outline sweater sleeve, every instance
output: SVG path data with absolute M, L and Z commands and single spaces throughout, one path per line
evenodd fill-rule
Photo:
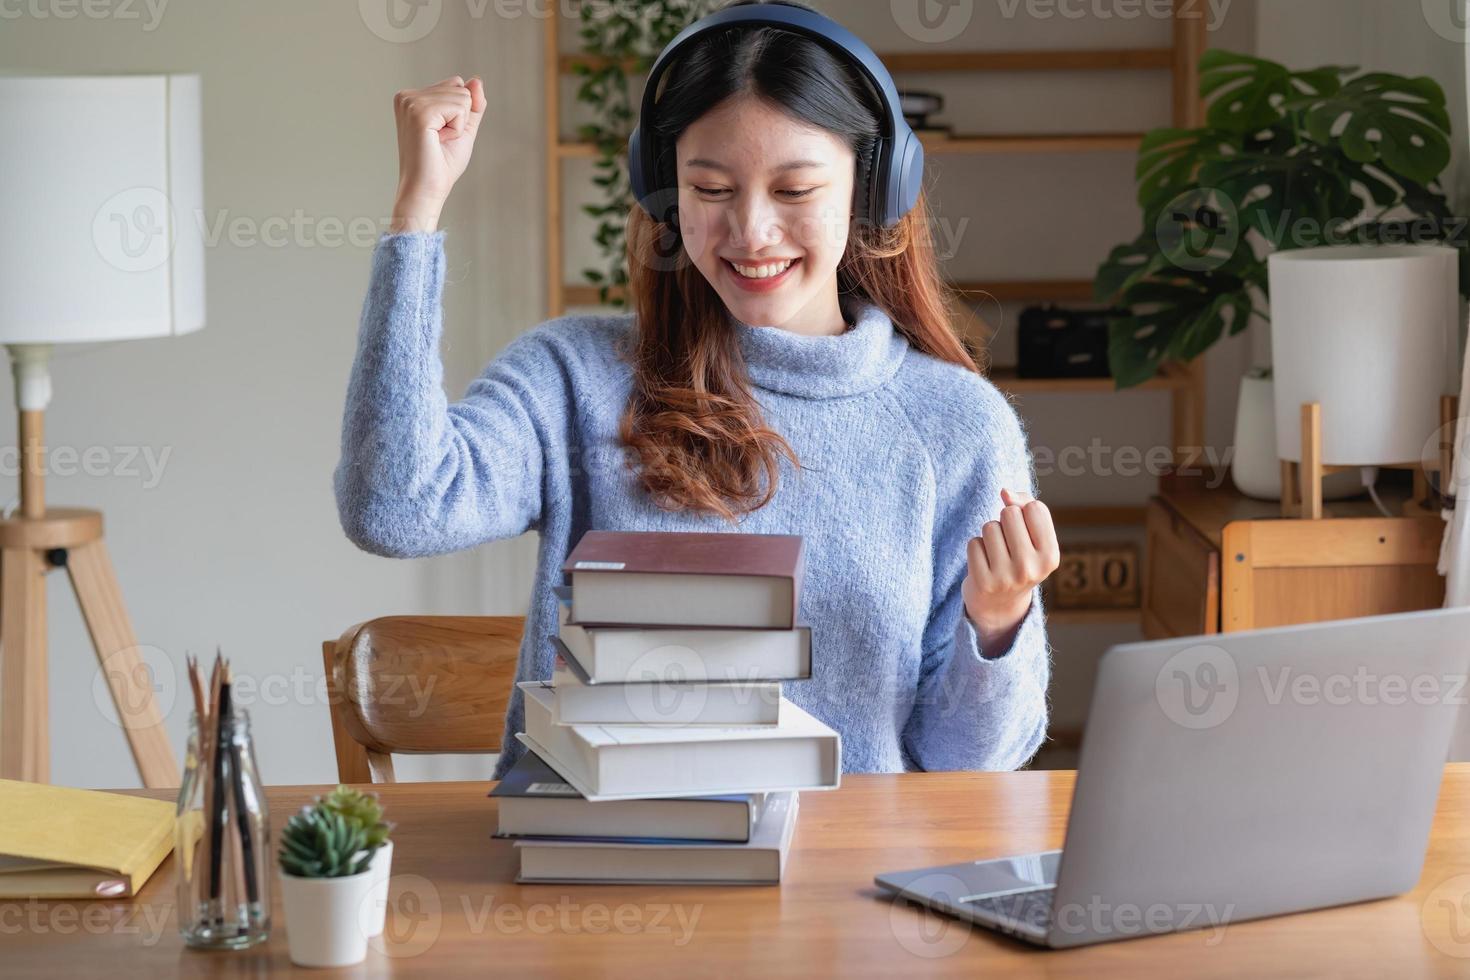
M 924 651 L 916 702 L 906 730 L 906 748 L 912 760 L 924 770 L 1011 770 L 1028 762 L 1044 740 L 1048 721 L 1047 691 L 1051 660 L 1040 587 L 1033 590 L 1031 605 L 1007 649 L 991 658 L 984 657 L 976 630 L 965 610 L 961 587 L 968 572 L 967 542 L 980 534 L 985 523 L 999 518 L 1002 487 L 1036 493 L 1034 471 L 1021 422 L 1002 394 L 986 381 L 975 417 L 981 422 L 975 463 L 941 475 L 941 500 L 950 500 L 950 514 L 935 531 L 935 605 L 924 636 Z
M 542 512 L 544 459 L 548 436 L 565 413 L 558 369 L 533 331 L 515 338 L 469 387 L 462 401 L 448 405 L 443 386 L 441 297 L 445 270 L 444 231 L 383 234 L 374 248 L 369 289 L 361 316 L 356 355 L 349 380 L 334 487 L 340 521 L 348 538 L 366 551 L 390 557 L 419 557 L 468 548 L 489 540 L 516 536 L 538 525 Z

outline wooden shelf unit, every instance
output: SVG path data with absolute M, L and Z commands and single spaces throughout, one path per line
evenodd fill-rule
M 891 52 L 879 55 L 892 73 L 1024 71 L 1031 72 L 1168 71 L 1171 85 L 1172 126 L 1197 127 L 1203 119 L 1203 104 L 1198 95 L 1198 61 L 1205 48 L 1205 23 L 1200 16 L 1175 16 L 1170 48 L 909 52 Z M 544 88 L 547 128 L 548 313 L 558 317 L 570 306 L 598 305 L 597 286 L 567 283 L 562 241 L 563 187 L 562 160 L 594 158 L 596 144 L 561 140 L 560 80 L 578 65 L 606 65 L 606 59 L 558 50 L 559 11 L 553 4 L 544 23 Z M 1078 134 L 973 134 L 922 137 L 927 154 L 1058 154 L 1136 151 L 1141 133 L 1082 133 Z M 1205 382 L 1203 358 L 1186 364 L 1170 365 L 1156 378 L 1134 390 L 1167 392 L 1171 401 L 1171 438 L 1178 462 L 1190 459 L 1186 447 L 1203 447 Z M 973 299 L 988 294 L 1000 300 L 1089 301 L 1093 288 L 1087 280 L 1039 280 L 1030 282 L 954 283 L 956 294 Z M 997 385 L 1010 393 L 1103 393 L 1115 390 L 1111 379 L 1020 379 L 1003 367 L 990 373 Z

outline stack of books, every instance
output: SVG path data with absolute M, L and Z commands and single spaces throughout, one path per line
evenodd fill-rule
M 775 883 L 781 880 L 803 789 L 835 789 L 841 777 L 839 734 L 782 696 L 781 683 L 810 679 L 813 663 L 810 627 L 798 621 L 804 545 L 800 536 L 720 533 L 588 531 L 562 565 L 571 585 L 557 590 L 561 608 L 553 676 L 546 682 L 524 682 L 525 731 L 516 735 L 528 750 L 491 794 L 499 804 L 498 836 L 516 838 L 521 882 L 605 882 Z

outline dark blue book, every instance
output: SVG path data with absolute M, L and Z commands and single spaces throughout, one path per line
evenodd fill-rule
M 497 800 L 499 821 L 496 837 L 575 839 L 632 843 L 748 842 L 768 794 L 758 793 L 698 797 L 588 801 L 535 752 L 528 749 L 489 795 Z

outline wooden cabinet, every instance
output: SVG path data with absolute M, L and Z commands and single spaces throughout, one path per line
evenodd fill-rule
M 1320 520 L 1284 519 L 1277 502 L 1246 499 L 1225 482 L 1166 478 L 1147 506 L 1141 621 L 1146 638 L 1205 634 L 1438 607 L 1443 603 L 1444 581 L 1435 569 L 1444 525 L 1437 511 L 1415 511 L 1407 502 L 1407 492 L 1385 494 L 1391 511 L 1409 516 L 1383 517 L 1368 500 L 1330 502 Z

